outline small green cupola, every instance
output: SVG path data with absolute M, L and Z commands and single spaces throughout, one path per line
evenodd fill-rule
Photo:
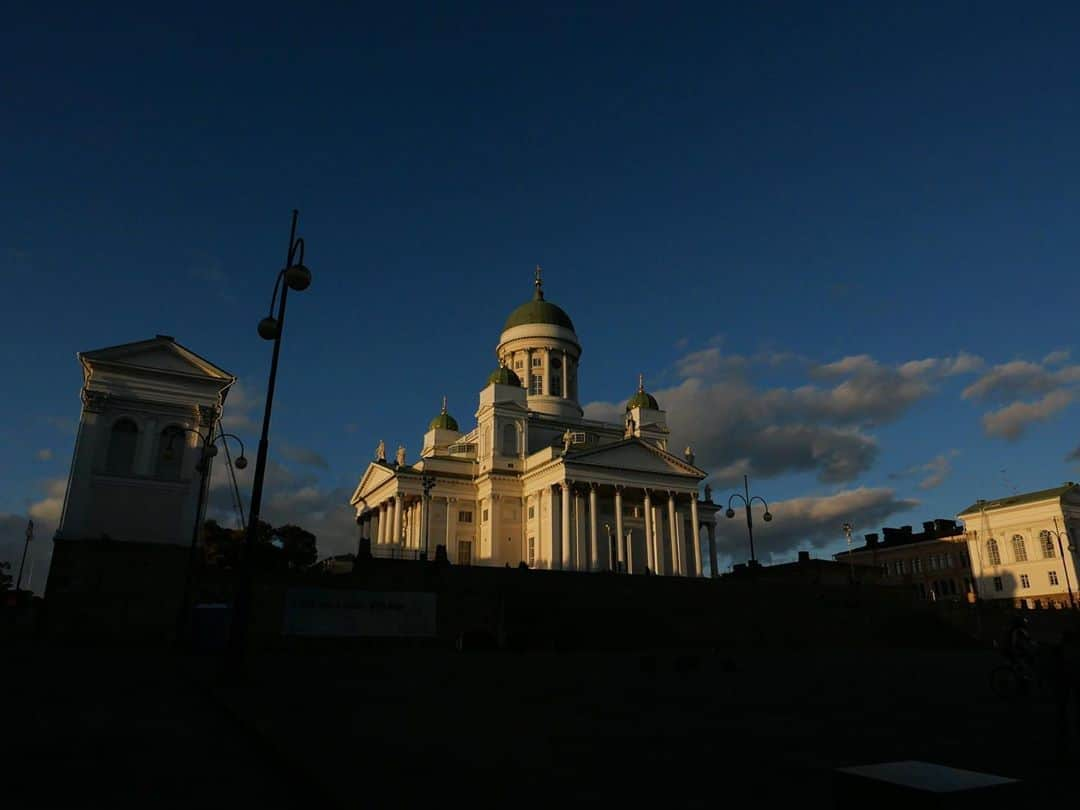
M 487 381 L 489 385 L 494 384 L 521 387 L 521 381 L 514 371 L 500 363 L 500 367 L 490 374 Z
M 457 421 L 447 412 L 447 405 L 446 398 L 444 395 L 441 412 L 429 423 L 429 430 L 436 430 L 438 429 L 459 432 L 459 427 Z
M 639 384 L 637 392 L 628 400 L 626 407 L 626 412 L 636 408 L 644 408 L 654 410 L 659 410 L 659 406 L 656 399 L 645 391 L 644 384 L 643 374 L 639 374 Z

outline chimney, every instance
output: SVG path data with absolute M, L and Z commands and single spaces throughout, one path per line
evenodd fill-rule
M 935 525 L 935 521 L 931 520 L 932 521 L 924 521 L 922 524 L 924 533 L 928 535 L 934 535 L 936 527 Z
M 866 545 L 869 547 L 875 547 L 878 545 L 879 537 L 878 533 L 870 533 L 865 535 Z
M 798 562 L 801 564 L 810 562 L 810 551 L 798 551 Z

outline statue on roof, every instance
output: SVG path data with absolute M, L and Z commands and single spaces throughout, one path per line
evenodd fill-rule
M 405 466 L 406 460 L 406 450 L 403 445 L 399 445 L 397 450 L 396 457 L 397 466 Z
M 568 428 L 564 433 L 562 437 L 564 453 L 569 452 L 573 441 L 573 434 Z
M 376 460 L 382 462 L 386 462 L 386 449 L 385 442 L 380 439 L 377 446 L 376 451 Z

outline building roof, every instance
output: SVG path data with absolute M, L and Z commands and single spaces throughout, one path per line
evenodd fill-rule
M 659 410 L 659 406 L 657 401 L 652 395 L 647 393 L 644 388 L 643 374 L 639 374 L 639 384 L 637 392 L 629 399 L 626 405 L 626 411 L 629 411 L 636 407 L 646 408 L 653 410 Z
M 498 383 L 497 384 L 521 387 L 521 381 L 514 371 L 503 365 L 491 373 L 488 378 L 488 384 Z
M 447 409 L 446 398 L 444 397 L 441 411 L 429 424 L 429 430 L 441 429 L 459 432 L 459 426 L 456 420 L 448 413 Z
M 539 265 L 536 269 L 535 290 L 533 299 L 517 307 L 508 317 L 503 328 L 504 332 L 514 327 L 530 324 L 549 324 L 563 326 L 574 332 L 574 326 L 569 316 L 563 309 L 544 299 Z
M 980 500 L 960 511 L 958 515 L 974 514 L 986 509 L 997 509 L 1048 500 L 1057 500 L 1067 493 L 1079 487 L 1074 482 L 1067 482 L 1063 485 L 1042 490 L 1008 496 L 990 501 Z

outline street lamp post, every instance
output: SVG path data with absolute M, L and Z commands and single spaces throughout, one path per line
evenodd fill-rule
M 1069 599 L 1070 608 L 1075 609 L 1076 605 L 1068 569 L 1068 561 L 1065 557 L 1062 541 L 1063 533 L 1068 541 L 1067 548 L 1070 553 L 1070 559 L 1076 548 L 1069 537 L 1067 528 L 1063 530 L 1058 529 L 1057 517 L 1053 517 L 1055 530 L 1045 530 L 1056 536 L 1059 549 L 1059 554 L 1062 560 Z
M 850 567 L 850 577 L 852 582 L 854 582 L 854 564 L 853 559 L 851 556 L 851 548 L 853 527 L 851 523 L 846 522 L 842 524 L 842 529 L 845 535 L 847 547 L 847 551 Z
M 424 526 L 424 532 L 422 558 L 426 560 L 428 558 L 430 526 L 430 493 L 436 483 L 436 479 L 432 476 L 425 473 L 422 477 L 421 482 L 423 492 Z
M 253 478 L 246 536 L 238 561 L 237 582 L 229 645 L 229 654 L 233 677 L 238 679 L 246 641 L 247 619 L 250 597 L 250 579 L 248 567 L 248 557 L 257 537 L 268 448 L 268 436 L 285 315 L 287 294 L 290 288 L 299 292 L 308 288 L 311 282 L 311 272 L 304 264 L 305 240 L 296 237 L 298 211 L 294 209 L 285 266 L 277 275 L 270 306 L 270 313 L 258 323 L 258 334 L 265 340 L 274 341 L 261 434 Z M 275 318 L 273 309 L 276 302 L 279 308 Z
M 744 502 L 750 549 L 750 567 L 757 565 L 753 542 L 753 527 L 751 506 L 754 501 L 760 501 L 765 509 L 763 516 L 764 521 L 769 523 L 772 519 L 772 515 L 769 511 L 767 502 L 760 496 L 750 496 L 748 486 L 748 476 L 744 475 L 744 494 L 736 493 L 730 496 L 728 509 L 725 514 L 729 519 L 734 518 L 736 513 L 732 506 L 733 500 L 738 499 Z
M 22 576 L 28 549 L 34 534 L 34 524 L 32 519 L 30 519 L 25 530 L 25 538 L 24 549 L 17 579 L 15 593 L 16 604 L 18 605 L 19 595 L 21 587 Z
M 216 443 L 219 439 L 226 447 L 225 438 L 234 438 L 240 446 L 242 452 L 232 464 L 238 469 L 245 469 L 248 463 L 244 453 L 243 441 L 237 436 L 230 433 L 221 433 L 215 438 L 211 438 L 215 426 L 211 425 L 206 435 L 192 428 L 174 428 L 162 455 L 167 459 L 173 458 L 173 443 L 181 433 L 191 433 L 200 439 L 200 457 L 194 468 L 200 473 L 199 487 L 193 528 L 185 577 L 183 595 L 177 622 L 177 642 L 181 644 L 186 640 L 197 545 L 202 523 L 211 460 L 216 456 L 218 451 Z

